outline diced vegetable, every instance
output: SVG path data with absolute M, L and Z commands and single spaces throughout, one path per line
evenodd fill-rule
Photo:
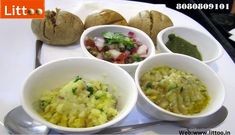
M 124 52 L 125 53 L 121 53 L 116 59 L 117 63 L 122 64 L 126 63 L 125 62 L 125 60 L 128 56 L 128 54 Z
M 137 53 L 137 54 L 142 55 L 143 54 L 147 54 L 148 47 L 146 45 L 142 45 L 138 48 Z
M 109 52 L 114 59 L 117 59 L 121 53 L 122 52 L 120 52 L 116 50 L 112 49 L 113 50 L 109 50 Z
M 137 37 L 136 36 L 134 32 L 128 32 L 128 37 L 133 38 Z
M 88 38 L 85 40 L 85 45 L 91 47 L 95 47 L 95 43 L 92 39 Z
M 105 42 L 103 38 L 101 38 L 95 37 L 94 40 L 96 47 L 97 45 L 98 50 L 102 50 L 102 49 L 104 46 L 104 42 Z

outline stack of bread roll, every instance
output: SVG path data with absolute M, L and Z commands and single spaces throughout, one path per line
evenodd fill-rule
M 147 33 L 156 45 L 156 37 L 159 32 L 165 28 L 173 25 L 171 19 L 167 16 L 157 11 L 151 10 L 150 11 L 146 10 L 140 12 L 135 16 L 131 18 L 128 23 L 122 15 L 115 11 L 110 9 L 104 9 L 102 11 L 88 15 L 85 20 L 84 25 L 83 24 L 79 17 L 71 13 L 64 11 L 57 10 L 56 12 L 52 11 L 47 11 L 46 14 L 47 15 L 45 19 L 34 19 L 32 22 L 32 29 L 34 33 L 39 39 L 48 44 L 55 45 L 66 45 L 71 44 L 79 40 L 83 30 L 93 26 L 102 25 L 111 25 L 109 24 L 118 25 L 122 25 L 134 27 L 139 29 Z M 51 30 L 52 32 L 51 34 L 47 35 Z M 49 28 L 51 29 L 44 29 Z

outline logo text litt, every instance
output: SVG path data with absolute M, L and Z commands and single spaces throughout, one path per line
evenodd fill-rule
M 0 18 L 44 18 L 44 1 L 42 0 L 10 0 L 12 1 L 6 0 L 0 0 L 1 4 L 0 13 Z

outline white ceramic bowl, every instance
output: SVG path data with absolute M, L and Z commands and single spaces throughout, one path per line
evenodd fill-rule
M 192 57 L 180 54 L 170 53 L 162 53 L 147 59 L 137 67 L 137 68 L 135 76 L 135 80 L 137 87 L 139 91 L 139 95 L 137 103 L 143 111 L 144 111 L 148 114 L 158 119 L 174 121 L 181 120 L 189 119 L 208 116 L 209 115 L 215 112 L 222 106 L 224 99 L 225 94 L 225 90 L 223 85 L 220 79 L 216 73 L 209 66 L 202 62 Z M 207 87 L 209 96 L 211 98 L 209 103 L 207 107 L 200 112 L 200 113 L 192 115 L 184 115 L 173 113 L 162 108 L 151 101 L 143 92 L 140 86 L 139 81 L 140 77 L 146 72 L 150 70 L 155 67 L 162 66 L 163 66 L 166 65 L 186 72 L 191 73 L 198 77 Z
M 85 30 L 81 36 L 80 40 L 80 44 L 83 51 L 85 55 L 91 58 L 99 59 L 97 58 L 91 54 L 89 52 L 86 48 L 85 44 L 84 43 L 86 37 L 88 36 L 90 37 L 101 36 L 101 33 L 104 32 L 108 31 L 111 32 L 119 32 L 127 35 L 130 31 L 135 33 L 137 38 L 138 38 L 140 42 L 148 46 L 148 57 L 151 56 L 153 56 L 155 53 L 155 47 L 151 39 L 147 34 L 140 30 L 132 27 L 116 25 L 99 25 L 101 26 L 97 26 L 91 27 Z M 129 64 L 115 64 L 119 66 L 125 70 L 130 73 L 133 73 L 137 67 L 139 63 L 140 63 L 143 61 Z M 111 63 L 113 64 L 115 63 Z
M 221 57 L 223 53 L 222 48 L 218 42 L 213 38 L 206 34 L 191 28 L 184 27 L 172 26 L 173 27 L 169 27 L 159 32 L 159 33 L 157 36 L 157 49 L 161 52 L 166 53 L 164 52 L 170 53 L 174 53 L 165 46 L 167 45 L 165 45 L 168 40 L 168 35 L 170 34 L 174 34 L 184 39 L 197 46 L 198 49 L 202 56 L 202 61 L 208 64 L 216 60 Z
M 135 85 L 134 81 L 130 75 L 126 71 L 119 67 L 104 61 L 87 58 L 69 58 L 51 62 L 47 64 L 41 66 L 33 71 L 28 77 L 24 83 L 22 93 L 22 105 L 27 114 L 29 114 L 32 118 L 41 123 L 60 132 L 69 133 L 85 133 L 83 134 L 93 133 L 97 132 L 105 128 L 115 124 L 125 118 L 130 112 L 135 105 L 137 98 L 138 92 Z M 51 123 L 42 118 L 35 110 L 33 104 L 39 97 L 43 91 L 57 88 L 74 79 L 77 75 L 81 76 L 86 80 L 99 80 L 110 85 L 112 87 L 118 88 L 112 93 L 118 100 L 117 104 L 117 108 L 119 113 L 114 119 L 104 124 L 98 126 L 85 128 L 71 128 L 59 126 Z

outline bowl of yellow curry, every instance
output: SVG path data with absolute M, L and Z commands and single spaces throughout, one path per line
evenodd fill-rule
M 210 35 L 194 29 L 180 26 L 173 26 L 165 29 L 159 32 L 157 36 L 157 48 L 160 53 L 177 53 L 187 55 L 195 58 L 200 60 L 207 64 L 208 64 L 215 61 L 221 57 L 223 53 L 222 48 L 218 41 L 217 41 Z
M 133 79 L 126 71 L 119 67 L 105 61 L 86 58 L 68 58 L 51 62 L 47 64 L 43 65 L 31 72 L 24 83 L 22 93 L 22 105 L 27 114 L 37 121 L 59 132 L 68 133 L 80 133 L 85 134 L 94 133 L 112 125 L 116 124 L 125 118 L 130 112 L 135 105 L 138 93 Z
M 224 99 L 225 94 L 225 90 L 223 85 L 220 79 L 216 73 L 207 65 L 199 60 L 186 55 L 181 54 L 167 53 L 162 53 L 147 59 L 141 64 L 137 68 L 135 76 L 135 80 L 139 93 L 138 101 L 137 103 L 141 110 L 150 115 L 158 119 L 173 121 L 189 119 L 207 116 L 214 113 L 222 106 Z

